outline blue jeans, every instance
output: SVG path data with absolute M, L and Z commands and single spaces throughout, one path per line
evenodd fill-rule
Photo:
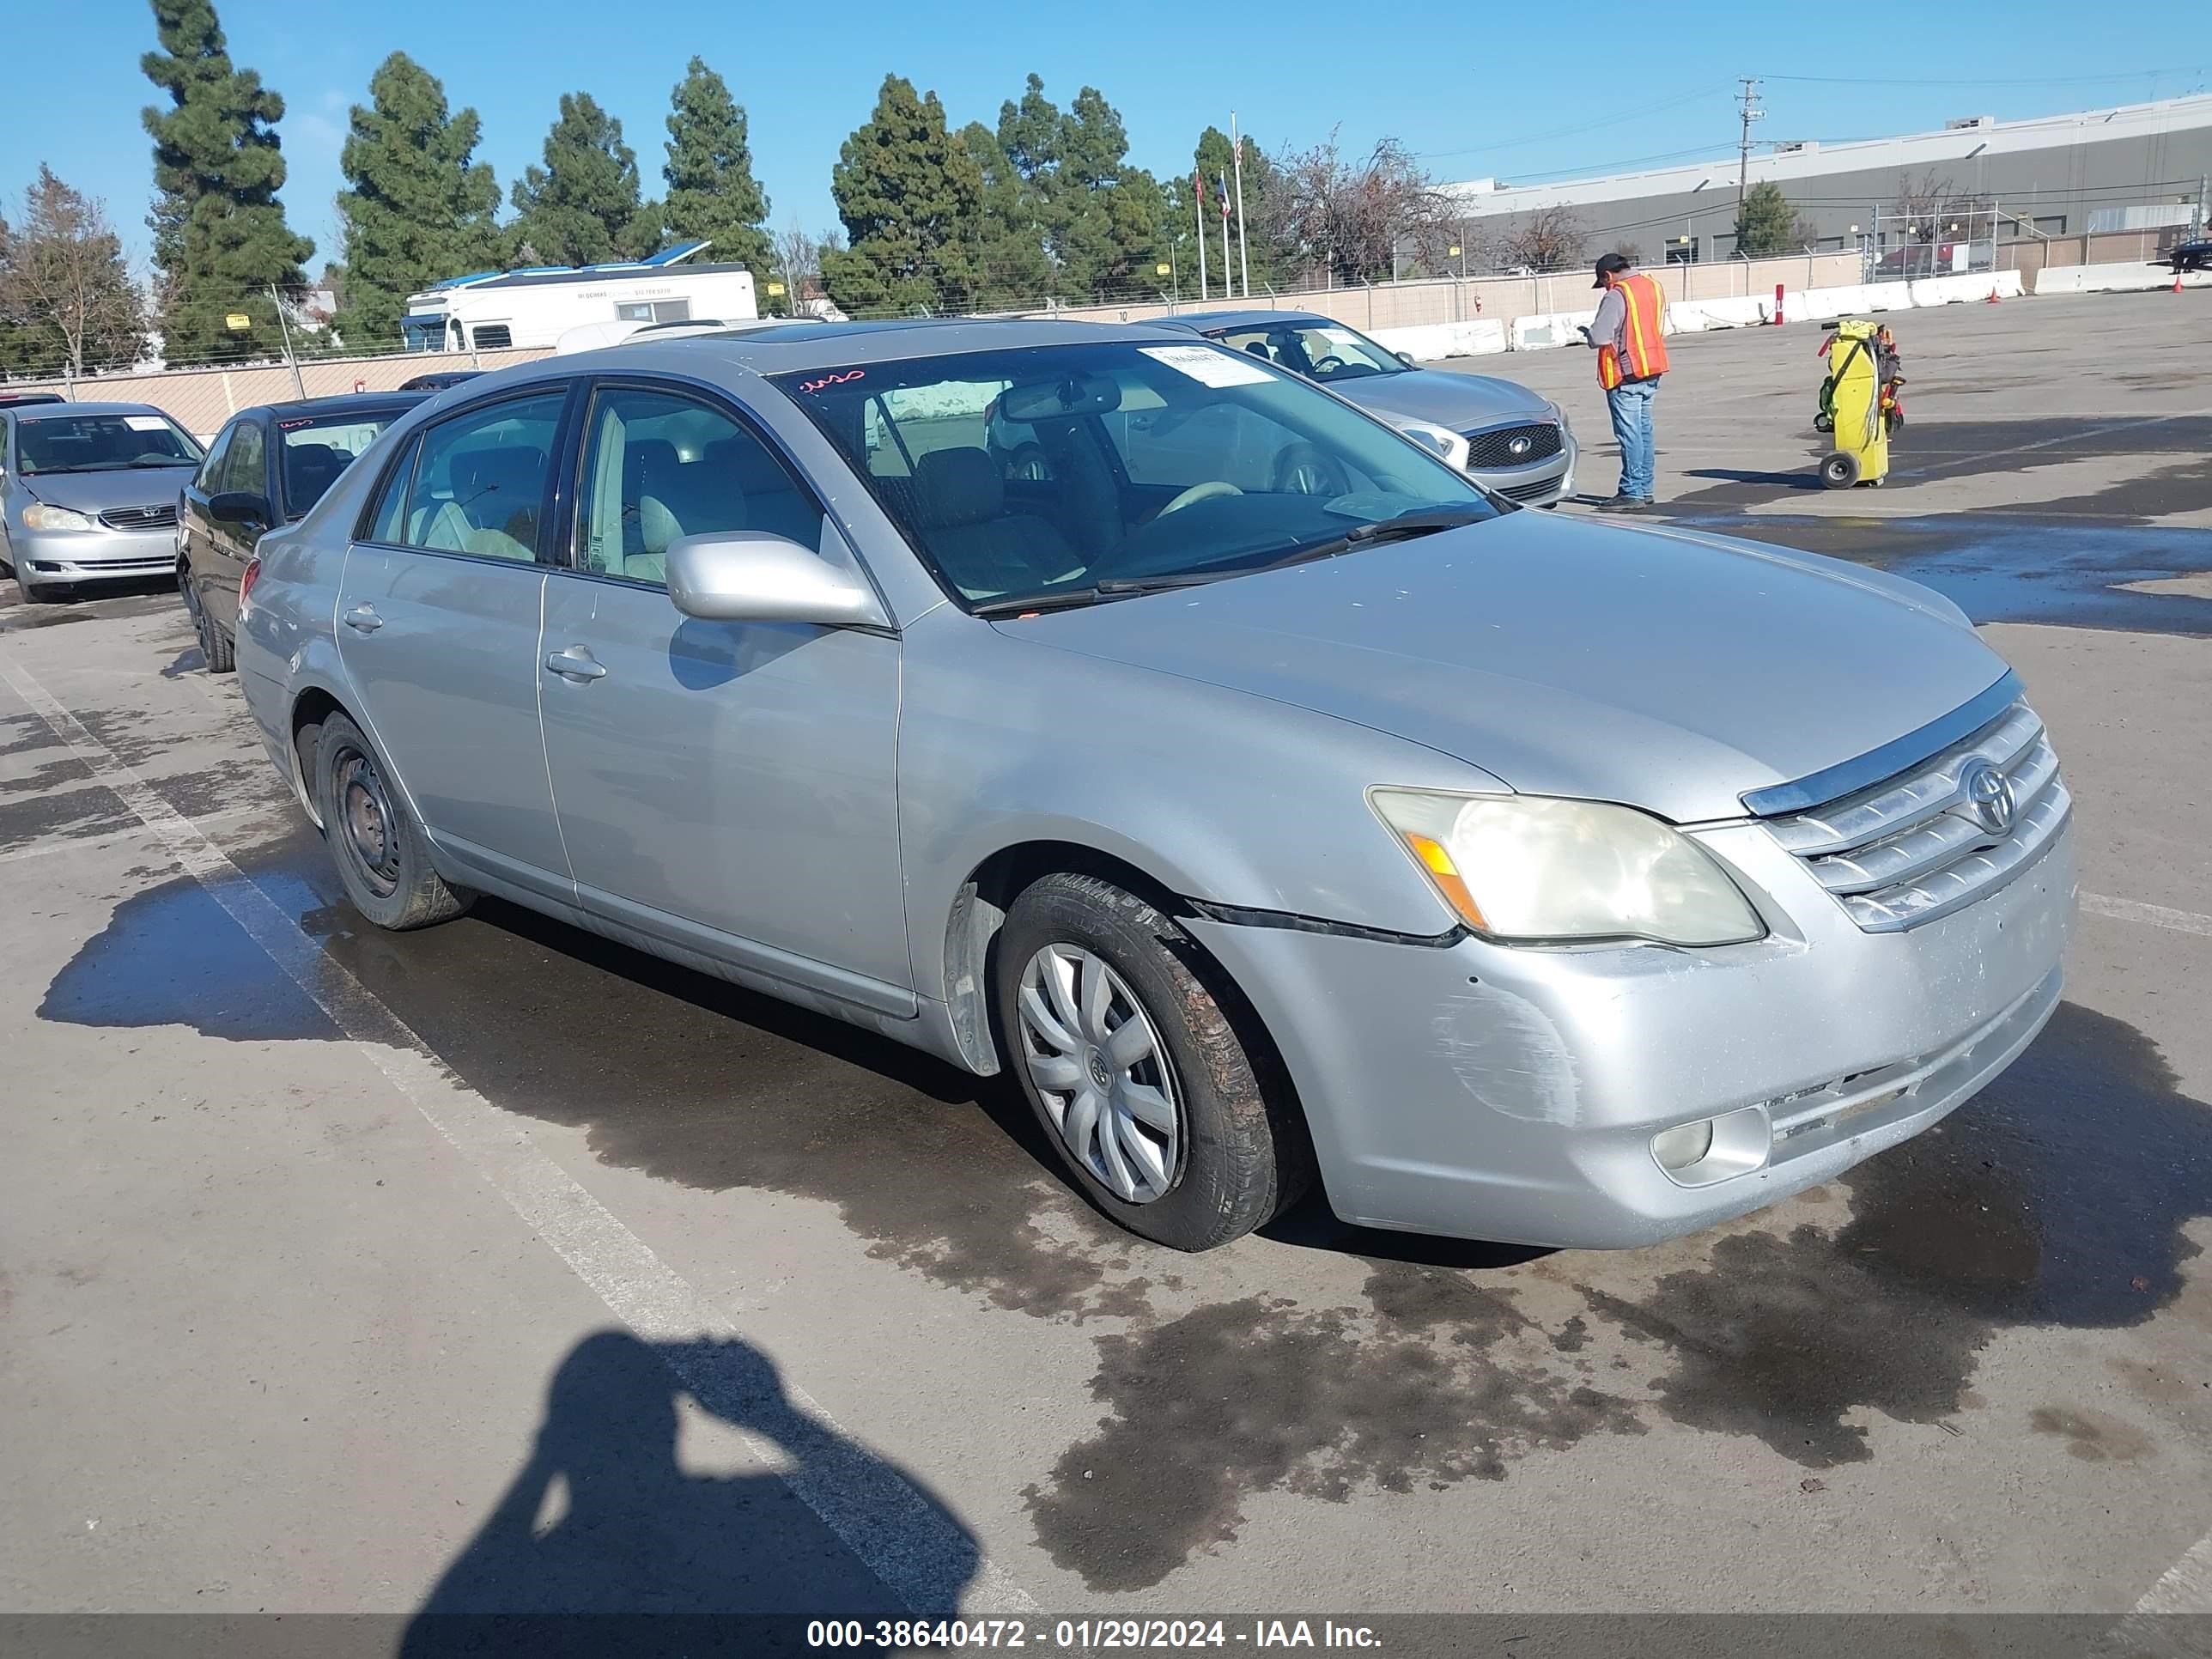
M 1658 382 L 1655 380 L 1624 384 L 1606 392 L 1612 428 L 1620 446 L 1621 457 L 1620 495 L 1647 501 L 1654 498 L 1656 444 L 1653 409 Z

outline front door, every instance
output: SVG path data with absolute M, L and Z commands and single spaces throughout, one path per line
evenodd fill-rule
M 644 384 L 608 384 L 597 390 L 582 426 L 573 554 L 548 577 L 539 688 L 546 759 L 580 903 L 623 925 L 774 978 L 896 1015 L 913 1012 L 893 793 L 901 648 L 895 636 L 798 624 L 700 621 L 678 613 L 665 592 L 662 554 L 677 536 L 737 529 L 769 531 L 822 551 L 824 514 L 809 489 L 736 411 L 690 393 Z
M 423 429 L 384 483 L 368 538 L 348 550 L 334 632 L 372 736 L 434 842 L 466 881 L 471 873 L 568 902 L 573 896 L 555 817 L 538 729 L 539 620 L 546 572 L 538 553 L 553 455 L 566 388 L 481 404 Z

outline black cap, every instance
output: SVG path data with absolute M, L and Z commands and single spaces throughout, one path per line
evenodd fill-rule
M 1593 283 L 1594 289 L 1606 286 L 1605 278 L 1609 275 L 1614 275 L 1632 269 L 1632 262 L 1620 252 L 1611 252 L 1601 257 L 1595 263 L 1596 280 Z

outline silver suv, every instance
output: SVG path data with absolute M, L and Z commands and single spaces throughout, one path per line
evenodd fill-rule
M 2054 1008 L 2075 884 L 2066 787 L 2016 681 L 1948 601 L 1879 572 L 1705 536 L 1556 519 L 1498 502 L 1427 450 L 1278 366 L 1170 331 L 1034 323 L 890 323 L 634 344 L 490 374 L 399 421 L 295 525 L 266 534 L 245 584 L 237 658 L 251 709 L 365 916 L 393 929 L 445 921 L 485 891 L 885 1034 L 980 1075 L 1012 1071 L 1088 1197 L 1128 1229 L 1184 1249 L 1219 1245 L 1269 1218 L 1316 1176 L 1338 1214 L 1367 1224 L 1558 1245 L 1634 1246 L 1722 1220 L 1826 1178 L 1934 1123 L 2013 1060 Z M 991 441 L 994 423 L 1038 447 L 1019 466 Z

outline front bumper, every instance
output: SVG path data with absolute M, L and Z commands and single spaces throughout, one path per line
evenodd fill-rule
M 28 531 L 16 525 L 9 530 L 10 555 L 19 574 L 40 587 L 58 587 L 93 582 L 150 578 L 174 574 L 177 560 L 177 529 L 170 526 L 140 531 Z
M 1300 1092 L 1333 1208 L 1359 1224 L 1555 1247 L 1632 1248 L 1705 1228 L 1828 1179 L 1930 1126 L 1984 1085 L 2028 1044 L 2057 1006 L 2076 888 L 2071 824 L 2007 884 L 1958 913 L 1900 934 L 1864 933 L 1759 825 L 1741 823 L 1701 836 L 1756 894 L 1774 932 L 1754 945 L 1691 951 L 1651 946 L 1528 950 L 1468 939 L 1445 948 L 1194 918 L 1185 923 L 1235 977 L 1270 1030 Z M 1659 1129 L 1735 1111 L 1756 1126 L 1765 1156 L 1741 1173 L 1687 1186 L 1660 1167 L 1650 1144 Z

